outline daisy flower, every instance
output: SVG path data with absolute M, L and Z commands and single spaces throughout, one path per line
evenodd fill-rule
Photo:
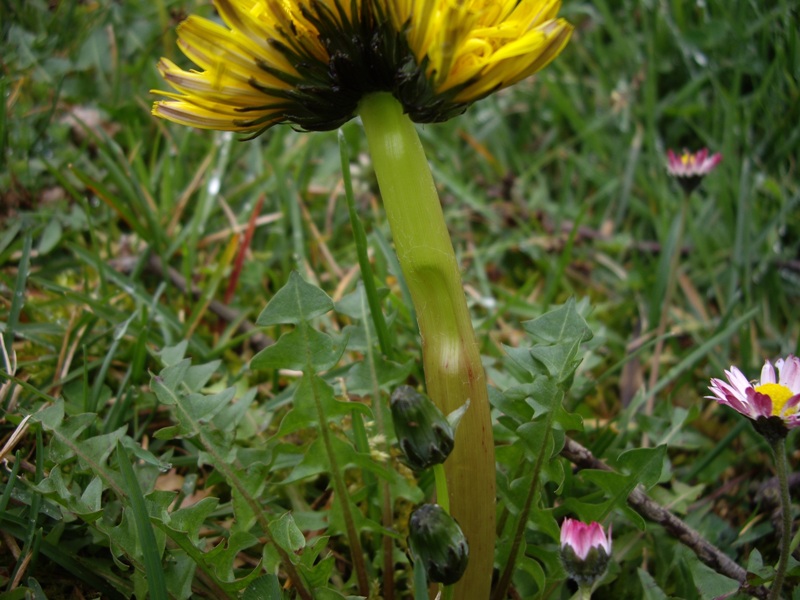
M 713 378 L 709 389 L 714 395 L 706 397 L 728 406 L 755 421 L 775 418 L 780 419 L 786 430 L 800 426 L 800 415 L 797 408 L 800 403 L 800 358 L 789 354 L 788 358 L 775 360 L 775 365 L 766 360 L 761 372 L 760 380 L 751 382 L 737 367 L 733 366 L 725 374 L 727 381 Z
M 687 195 L 695 189 L 706 175 L 710 173 L 722 161 L 722 156 L 719 152 L 709 156 L 709 150 L 705 148 L 695 153 L 691 153 L 685 149 L 682 154 L 678 155 L 671 150 L 667 150 L 667 170 L 669 175 L 676 177 Z

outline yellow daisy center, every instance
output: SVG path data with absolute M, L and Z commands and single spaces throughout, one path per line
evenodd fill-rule
M 782 416 L 782 410 L 787 401 L 794 396 L 793 392 L 787 387 L 783 385 L 775 383 L 767 383 L 754 387 L 755 391 L 768 396 L 772 401 L 772 412 L 773 416 Z M 796 406 L 786 410 L 786 415 L 794 414 L 798 410 Z

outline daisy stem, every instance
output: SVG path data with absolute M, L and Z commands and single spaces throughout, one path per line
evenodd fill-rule
M 652 358 L 648 387 L 648 394 L 645 406 L 645 414 L 649 416 L 653 413 L 655 398 L 654 390 L 658 381 L 661 358 L 665 341 L 664 336 L 667 326 L 670 306 L 677 282 L 677 273 L 681 255 L 681 247 L 688 202 L 688 196 L 682 195 L 680 210 L 677 223 L 675 224 L 673 248 L 669 258 L 667 276 L 658 325 L 655 336 L 656 344 Z M 649 436 L 645 433 L 642 439 L 642 447 L 649 447 Z M 667 250 L 669 244 L 665 244 L 663 250 Z
M 776 600 L 780 598 L 790 553 L 790 546 L 792 534 L 792 523 L 791 504 L 788 481 L 788 464 L 786 453 L 785 436 L 772 441 L 772 448 L 775 459 L 776 469 L 780 490 L 782 524 L 780 557 L 771 589 L 769 599 Z
M 489 597 L 494 554 L 495 530 L 495 466 L 491 419 L 487 388 L 479 351 L 462 287 L 460 272 L 430 169 L 415 127 L 397 100 L 385 92 L 365 96 L 359 108 L 399 262 L 415 306 L 422 344 L 423 363 L 428 394 L 446 415 L 470 400 L 471 404 L 456 430 L 455 449 L 445 464 L 451 512 L 461 527 L 470 545 L 470 558 L 466 573 L 455 586 L 455 596 L 461 600 L 484 600 Z

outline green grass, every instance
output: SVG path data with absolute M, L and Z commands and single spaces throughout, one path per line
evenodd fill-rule
M 214 14 L 207 2 L 58 2 L 3 0 L 0 4 L 0 330 L 9 359 L 0 358 L 0 448 L 27 414 L 64 407 L 21 431 L 0 470 L 0 598 L 33 597 L 124 597 L 160 582 L 151 597 L 235 597 L 251 585 L 272 589 L 279 556 L 304 544 L 296 569 L 347 594 L 354 594 L 343 513 L 331 508 L 325 475 L 302 477 L 304 449 L 317 437 L 309 429 L 274 438 L 293 396 L 293 373 L 248 368 L 261 343 L 244 331 L 296 269 L 337 301 L 357 289 L 359 257 L 344 195 L 337 132 L 305 134 L 279 127 L 253 141 L 174 126 L 150 117 L 151 89 L 165 89 L 154 66 L 161 55 L 177 58 L 174 27 L 185 13 Z M 575 296 L 594 334 L 564 405 L 585 419 L 575 438 L 611 464 L 646 437 L 669 444 L 664 469 L 652 494 L 742 565 L 776 564 L 778 543 L 769 516 L 774 505 L 754 493 L 773 468 L 767 447 L 733 412 L 704 399 L 708 380 L 733 363 L 754 377 L 765 359 L 800 351 L 800 177 L 800 36 L 793 2 L 567 1 L 561 12 L 577 26 L 569 47 L 545 72 L 470 107 L 459 119 L 419 128 L 445 207 L 488 373 L 502 390 L 524 378 L 502 349 L 532 344 L 520 324 Z M 618 506 L 614 509 L 615 563 L 596 597 L 713 597 L 713 586 L 689 551 L 654 524 L 643 530 Z M 342 129 L 350 151 L 356 209 L 366 230 L 373 270 L 398 364 L 414 359 L 403 381 L 422 381 L 413 313 L 398 272 L 360 124 L 352 121 Z M 218 359 L 198 393 L 256 394 L 239 413 L 213 417 L 209 441 L 155 434 L 179 420 L 152 387 L 167 363 L 160 352 L 183 342 L 196 370 Z M 378 582 L 382 568 L 380 510 L 373 493 L 378 481 L 391 481 L 397 590 L 410 596 L 414 584 L 404 552 L 407 514 L 422 492 L 383 472 L 403 470 L 394 459 L 374 472 L 348 468 L 346 476 L 365 546 L 368 576 Z M 671 229 L 679 211 L 681 192 L 665 171 L 666 148 L 721 151 L 725 159 L 690 199 L 676 290 L 664 308 Z M 524 597 L 569 598 L 546 523 L 534 515 L 527 531 L 528 548 L 513 583 Z M 565 517 L 564 498 L 601 503 L 603 490 L 572 471 L 562 458 L 562 484 L 545 483 L 538 501 L 555 518 Z M 238 316 L 218 315 L 240 245 L 233 231 L 244 232 L 260 197 L 265 200 L 228 307 Z M 232 464 L 251 464 L 265 479 L 241 478 L 236 489 L 206 454 L 210 443 L 229 450 Z M 663 309 L 669 314 L 652 415 L 643 414 L 657 327 Z M 280 551 L 264 545 L 264 528 L 231 525 L 251 500 L 262 507 Z M 330 335 L 367 322 L 338 309 L 313 324 Z M 338 381 L 366 352 L 353 346 L 325 377 L 342 399 Z M 521 451 L 507 445 L 499 454 L 501 476 L 508 479 Z M 338 439 L 349 440 L 353 414 L 333 421 Z M 262 332 L 274 340 L 289 329 L 275 324 Z M 498 426 L 498 444 L 514 441 L 509 431 Z M 164 562 L 164 580 L 151 577 L 160 556 Z M 433 479 L 422 477 L 420 489 L 430 491 Z M 789 436 L 791 468 L 796 437 Z M 293 522 L 278 519 L 291 509 Z

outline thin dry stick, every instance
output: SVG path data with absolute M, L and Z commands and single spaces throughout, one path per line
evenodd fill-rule
M 659 524 L 670 534 L 692 550 L 702 562 L 719 573 L 740 582 L 742 591 L 759 598 L 767 598 L 768 590 L 762 586 L 752 587 L 746 583 L 747 571 L 740 566 L 683 521 L 647 496 L 643 487 L 639 484 L 628 497 L 628 504 L 642 516 L 649 520 Z M 589 450 L 570 438 L 566 438 L 566 442 L 561 454 L 581 469 L 597 469 L 607 471 L 613 471 L 610 467 L 592 455 Z

